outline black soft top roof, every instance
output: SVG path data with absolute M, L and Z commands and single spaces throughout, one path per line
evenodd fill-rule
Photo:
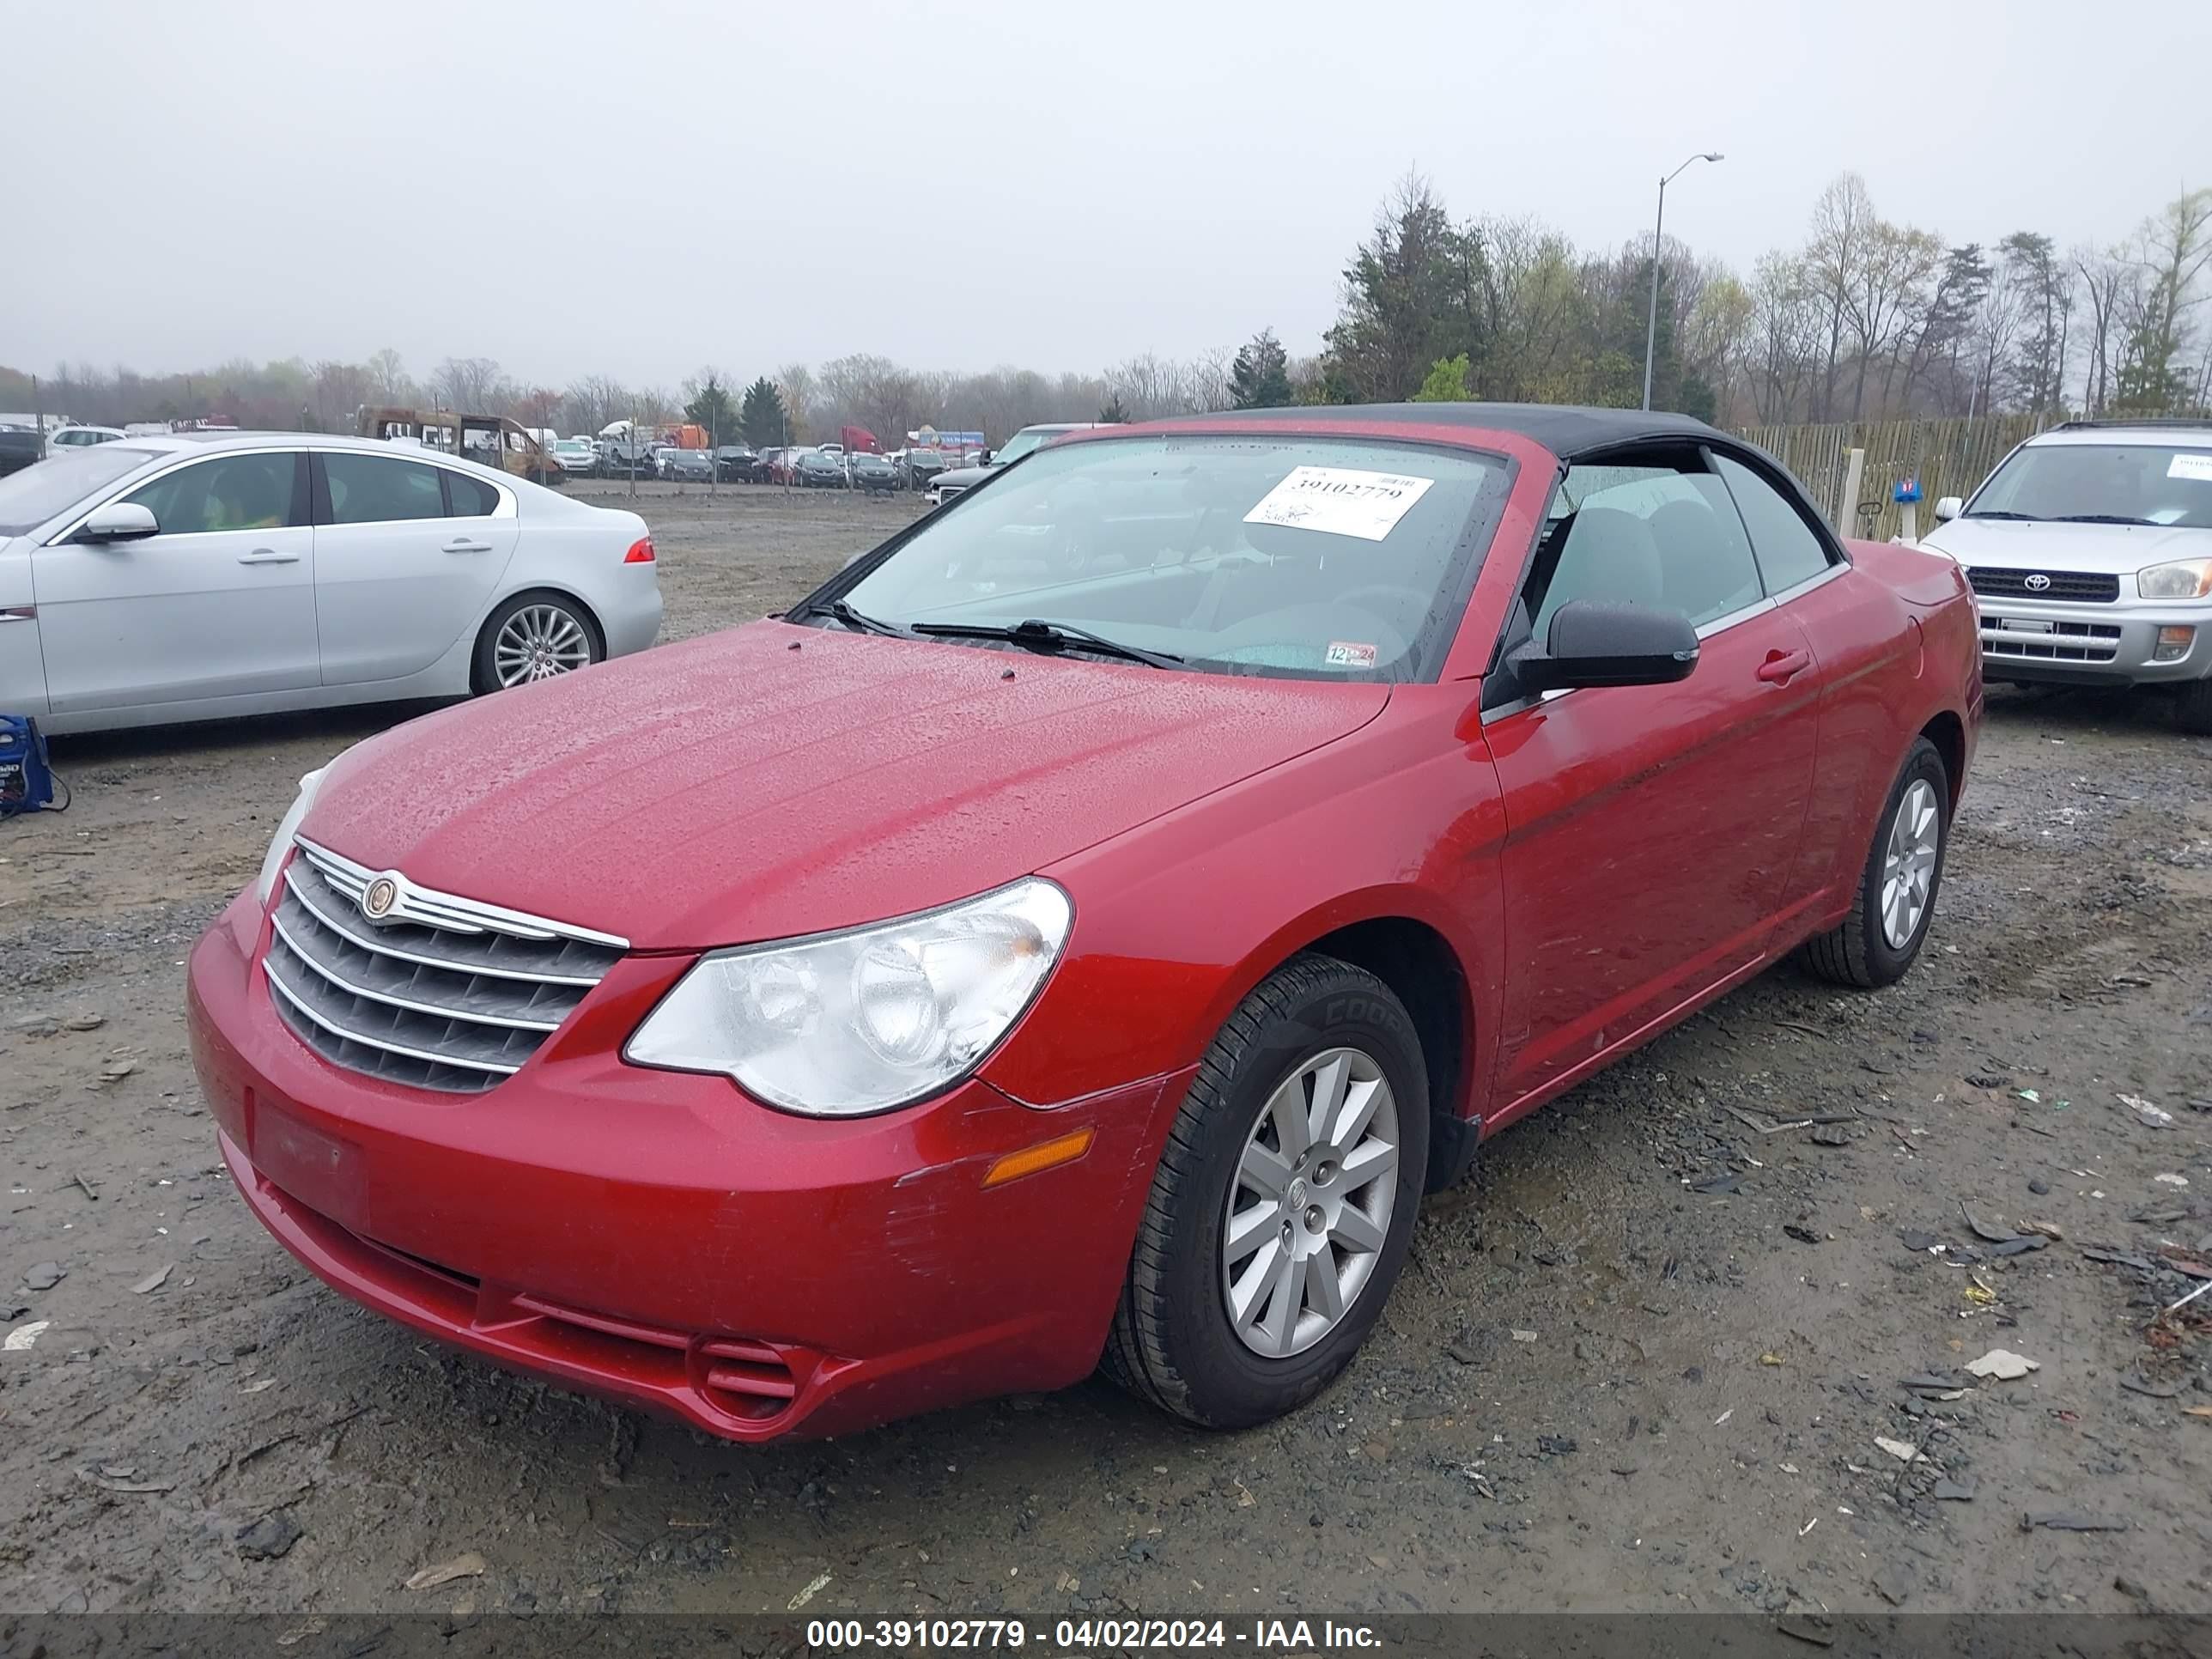
M 1362 405 L 1297 405 L 1180 417 L 1191 423 L 1223 420 L 1364 420 L 1395 425 L 1443 425 L 1514 432 L 1531 439 L 1564 459 L 1639 441 L 1687 438 L 1737 446 L 1739 442 L 1700 420 L 1680 415 L 1623 409 L 1504 403 L 1405 403 Z

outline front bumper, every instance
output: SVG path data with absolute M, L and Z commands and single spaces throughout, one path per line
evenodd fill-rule
M 2212 676 L 2212 606 L 2203 604 L 2098 604 L 1983 598 L 1977 599 L 1984 676 L 1990 679 L 2109 685 L 2190 681 Z M 2154 661 L 2160 629 L 2174 626 L 2194 629 L 2188 648 L 2178 656 Z
M 341 1293 L 419 1330 L 499 1362 L 746 1441 L 847 1431 L 915 1412 L 997 1395 L 1060 1388 L 1088 1374 L 1103 1348 L 1160 1140 L 1187 1079 L 1178 1073 L 1040 1112 L 975 1079 L 917 1107 L 859 1121 L 803 1120 L 757 1105 L 724 1079 L 634 1068 L 617 1058 L 621 1041 L 693 958 L 626 957 L 517 1075 L 483 1095 L 446 1096 L 395 1086 L 330 1065 L 301 1042 L 273 1012 L 259 968 L 268 924 L 249 889 L 200 939 L 189 961 L 189 1024 L 194 1062 L 242 1197 L 282 1244 Z M 982 1175 L 999 1157 L 1084 1127 L 1096 1137 L 1079 1160 L 986 1190 Z

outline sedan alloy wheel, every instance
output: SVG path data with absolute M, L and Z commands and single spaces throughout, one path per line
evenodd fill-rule
M 599 656 L 593 636 L 583 619 L 568 606 L 549 599 L 532 599 L 514 608 L 497 625 L 489 641 L 488 678 L 496 688 L 506 689 L 565 674 L 591 665 Z

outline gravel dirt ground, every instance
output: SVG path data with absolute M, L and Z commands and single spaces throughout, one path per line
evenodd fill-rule
M 911 1421 L 839 1442 L 744 1449 L 502 1373 L 359 1310 L 292 1263 L 230 1192 L 186 1058 L 180 976 L 188 943 L 255 870 L 299 774 L 410 711 L 388 709 L 56 741 L 76 805 L 0 830 L 0 1324 L 46 1328 L 0 1359 L 0 1610 L 298 1611 L 610 1608 L 781 1613 L 816 1580 L 807 1613 L 1573 1610 L 2212 1611 L 2212 1297 L 2162 1319 L 2159 1311 L 2212 1273 L 2212 744 L 2178 736 L 2155 702 L 1996 690 L 1927 956 L 1899 988 L 1846 995 L 1782 966 L 1490 1145 L 1472 1182 L 1426 1207 L 1410 1265 L 1365 1352 L 1342 1383 L 1291 1420 L 1237 1437 L 1186 1433 L 1100 1383 Z M 671 639 L 738 623 L 786 603 L 915 510 L 899 501 L 641 488 L 659 551 Z M 1998 1347 L 2040 1366 L 2016 1380 L 1976 1380 L 1962 1368 Z M 483 1572 L 414 1591 L 409 1577 L 471 1551 Z

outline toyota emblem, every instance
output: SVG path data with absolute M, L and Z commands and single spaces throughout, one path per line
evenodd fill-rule
M 2041 592 L 2048 590 L 2051 585 L 2051 580 L 2046 574 L 2034 573 L 2025 576 L 2023 586 L 2030 592 Z
M 390 913 L 398 896 L 396 882 L 390 876 L 379 876 L 371 882 L 365 891 L 362 901 L 363 912 L 371 919 L 381 919 Z

